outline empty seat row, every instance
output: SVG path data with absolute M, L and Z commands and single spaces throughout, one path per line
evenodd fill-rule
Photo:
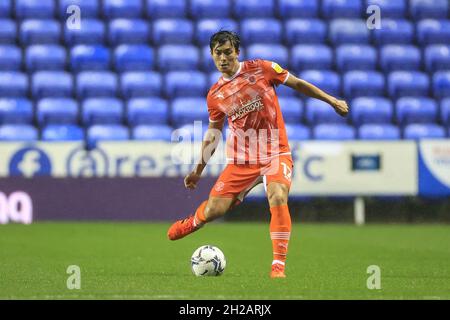
M 196 96 L 205 95 L 212 84 L 219 79 L 221 73 L 215 72 L 208 74 L 196 71 L 176 71 L 167 73 L 164 77 L 160 74 L 155 72 L 127 72 L 120 75 L 109 71 L 87 71 L 81 72 L 76 75 L 63 71 L 38 71 L 29 76 L 24 73 L 12 71 L 10 72 L 0 72 L 0 96 L 7 97 L 24 97 L 30 94 L 35 98 L 52 97 L 71 97 L 75 95 L 81 100 L 89 97 L 118 96 L 124 97 L 165 95 L 170 98 L 184 96 Z M 299 77 L 321 88 L 325 91 L 337 96 L 343 96 L 349 99 L 360 96 L 382 96 L 387 95 L 392 98 L 396 98 L 404 96 L 433 96 L 438 99 L 450 96 L 450 71 L 438 71 L 431 77 L 421 72 L 395 71 L 390 73 L 385 77 L 381 72 L 356 70 L 347 72 L 341 78 L 336 72 L 329 71 L 308 70 L 300 73 Z M 280 96 L 302 96 L 292 89 L 282 85 L 275 89 Z
M 94 98 L 86 99 L 79 106 L 76 100 L 68 98 L 45 98 L 37 101 L 35 109 L 29 99 L 0 99 L 0 124 L 11 124 L 15 123 L 30 124 L 35 120 L 40 127 L 49 124 L 72 124 L 81 123 L 85 126 L 101 123 L 126 123 L 130 125 L 147 124 L 169 124 L 178 125 L 200 121 L 208 124 L 208 115 L 203 98 L 183 98 L 175 99 L 170 103 L 166 100 L 159 98 L 137 98 L 131 99 L 126 102 L 115 98 Z M 351 109 L 348 119 L 338 116 L 334 110 L 326 103 L 315 99 L 307 99 L 305 103 L 301 100 L 294 98 L 280 98 L 279 101 L 285 122 L 295 124 L 304 122 L 310 125 L 325 123 L 343 123 L 351 122 L 355 127 L 369 123 L 396 123 L 401 126 L 413 123 L 441 123 L 445 126 L 450 126 L 450 98 L 445 99 L 438 105 L 434 100 L 427 98 L 404 97 L 397 100 L 394 106 L 390 100 L 384 98 L 360 97 L 351 101 Z
M 366 8 L 371 5 L 376 5 L 380 7 L 386 17 L 401 17 L 408 16 L 414 19 L 420 19 L 425 17 L 442 18 L 448 15 L 449 5 L 446 0 L 342 0 L 338 1 L 332 0 L 254 0 L 240 1 L 218 0 L 129 0 L 125 1 L 105 0 L 61 0 L 57 2 L 52 0 L 35 1 L 31 0 L 15 0 L 15 7 L 12 0 L 3 0 L 0 6 L 1 15 L 6 16 L 13 15 L 18 18 L 24 18 L 36 16 L 45 18 L 58 16 L 62 18 L 67 17 L 67 12 L 71 5 L 77 5 L 86 17 L 95 17 L 102 16 L 106 18 L 127 17 L 145 17 L 153 18 L 166 17 L 183 17 L 190 16 L 194 18 L 213 17 L 271 17 L 275 15 L 286 17 L 313 17 L 322 16 L 326 18 L 343 17 L 362 17 L 366 15 Z
M 117 141 L 133 139 L 142 140 L 176 141 L 179 136 L 171 127 L 163 125 L 141 125 L 130 128 L 120 125 L 94 125 L 84 129 L 75 125 L 51 125 L 44 127 L 41 131 L 30 125 L 2 125 L 0 129 L 0 141 L 34 141 L 40 138 L 45 141 L 86 141 L 89 147 L 93 147 L 99 141 Z M 348 125 L 330 124 L 320 124 L 310 129 L 302 125 L 286 126 L 288 137 L 291 141 L 302 140 L 351 140 L 355 139 L 372 140 L 383 140 L 445 138 L 450 134 L 450 129 L 446 131 L 442 126 L 431 124 L 412 124 L 405 127 L 401 132 L 397 127 L 390 125 L 368 124 L 356 129 Z M 186 128 L 187 135 L 183 135 L 188 141 L 199 140 L 203 136 L 188 135 L 192 128 Z M 203 128 L 203 134 L 207 128 Z
M 165 95 L 170 97 L 185 96 L 196 96 L 205 95 L 212 84 L 218 80 L 220 75 L 216 72 L 211 74 L 207 77 L 203 72 L 168 72 L 164 78 L 161 74 L 154 72 L 128 72 L 118 75 L 112 72 L 89 71 L 81 72 L 76 76 L 64 71 L 39 71 L 28 77 L 25 73 L 15 72 L 0 72 L 0 97 L 25 97 L 30 94 L 37 99 L 45 97 L 71 97 L 75 95 L 80 99 L 91 97 L 110 97 L 121 96 L 125 98 L 136 97 L 144 97 Z
M 77 45 L 66 51 L 65 47 L 57 45 L 32 45 L 27 47 L 22 55 L 22 49 L 14 45 L 0 45 L 0 70 L 20 70 L 24 61 L 26 71 L 67 69 L 67 67 L 76 72 L 87 70 L 105 70 L 113 68 L 118 72 L 155 69 L 166 70 L 172 70 L 179 65 L 180 59 L 184 59 L 185 63 L 181 69 L 203 69 L 209 71 L 216 70 L 208 47 L 204 47 L 201 52 L 193 46 L 163 46 L 156 50 L 146 45 L 120 45 L 113 49 L 100 45 Z M 240 58 L 254 59 L 258 58 L 277 62 L 285 68 L 294 70 L 313 69 L 329 69 L 334 66 L 338 71 L 359 70 L 374 70 L 378 67 L 385 72 L 400 70 L 419 70 L 423 67 L 429 72 L 450 69 L 450 45 L 432 45 L 425 47 L 422 60 L 422 54 L 418 47 L 410 45 L 386 45 L 377 50 L 373 47 L 366 45 L 342 45 L 337 47 L 334 52 L 326 45 L 295 45 L 290 52 L 286 47 L 279 45 L 254 44 L 243 49 Z
M 0 18 L 0 43 L 14 43 L 18 38 L 23 45 L 42 43 L 58 43 L 63 39 L 67 46 L 82 43 L 108 43 L 114 45 L 125 43 L 146 43 L 151 41 L 157 45 L 170 44 L 185 44 L 196 43 L 202 45 L 208 44 L 211 34 L 221 29 L 227 29 L 238 31 L 243 43 L 247 45 L 255 43 L 279 43 L 286 42 L 289 46 L 301 43 L 322 43 L 328 41 L 335 45 L 347 43 L 368 43 L 372 42 L 377 45 L 391 44 L 411 44 L 415 41 L 421 45 L 444 43 L 450 43 L 450 20 L 425 19 L 420 21 L 415 25 L 407 20 L 382 19 L 379 29 L 368 30 L 365 20 L 353 19 L 333 19 L 329 23 L 318 19 L 289 19 L 285 21 L 274 19 L 244 19 L 239 22 L 229 19 L 206 19 L 195 23 L 187 19 L 161 19 L 150 22 L 143 20 L 116 19 L 106 24 L 101 20 L 91 19 L 82 19 L 79 25 L 72 26 L 56 20 L 43 20 L 31 19 L 20 22 L 17 27 L 13 20 Z

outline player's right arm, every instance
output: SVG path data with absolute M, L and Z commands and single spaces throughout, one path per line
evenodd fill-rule
M 185 187 L 191 189 L 195 189 L 203 171 L 212 155 L 213 155 L 222 136 L 222 131 L 224 123 L 225 117 L 223 119 L 216 121 L 210 121 L 206 134 L 202 143 L 200 160 L 195 167 L 193 171 L 186 176 L 184 180 Z

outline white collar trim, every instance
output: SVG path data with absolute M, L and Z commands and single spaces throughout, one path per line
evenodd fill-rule
M 230 81 L 234 79 L 240 72 L 241 71 L 243 62 L 240 62 L 239 65 L 239 67 L 235 74 L 231 77 L 230 78 L 226 78 L 226 77 L 222 75 L 222 78 L 226 81 Z

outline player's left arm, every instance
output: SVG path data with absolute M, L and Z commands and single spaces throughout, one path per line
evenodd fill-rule
M 291 74 L 289 74 L 284 84 L 297 91 L 307 96 L 321 100 L 331 105 L 338 114 L 344 117 L 348 114 L 349 109 L 347 104 L 345 100 L 340 100 L 328 94 L 319 88 L 308 82 L 304 80 L 300 79 L 296 77 Z

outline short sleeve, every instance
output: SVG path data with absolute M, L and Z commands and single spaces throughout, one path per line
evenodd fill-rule
M 289 72 L 283 68 L 275 62 L 264 60 L 262 60 L 262 65 L 266 78 L 271 82 L 276 85 L 278 85 L 286 82 L 289 76 Z
M 219 109 L 217 105 L 210 96 L 208 96 L 207 101 L 207 105 L 209 117 L 209 121 L 212 122 L 217 122 L 222 120 L 225 116 L 225 114 Z

